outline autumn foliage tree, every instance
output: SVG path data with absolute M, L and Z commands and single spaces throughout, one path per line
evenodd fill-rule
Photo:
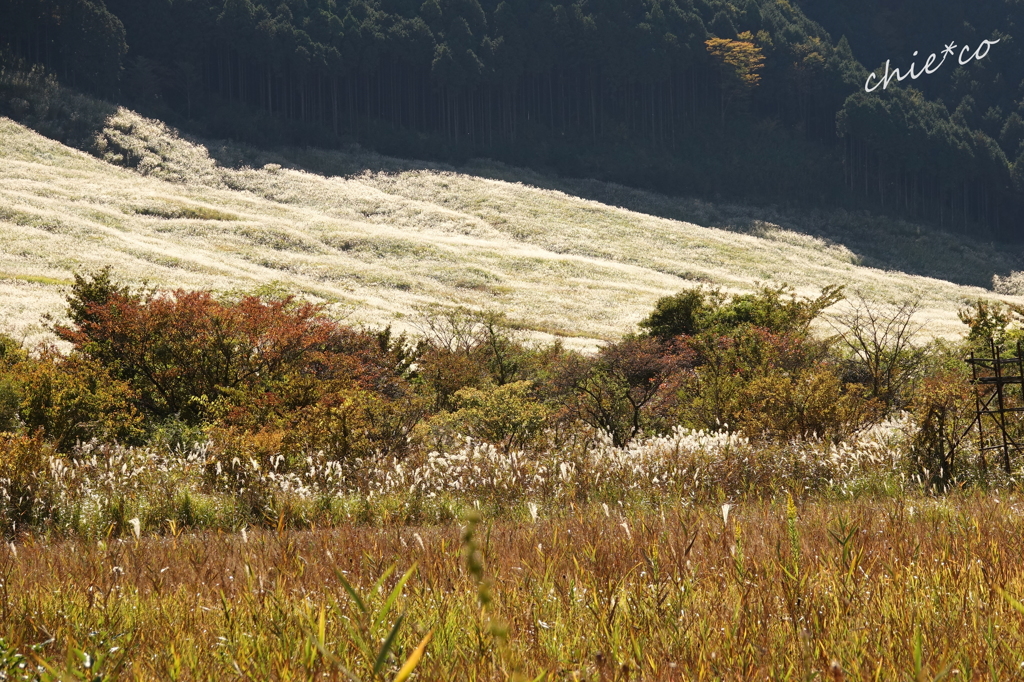
M 108 268 L 88 276 L 77 276 L 68 299 L 69 324 L 55 326 L 56 333 L 75 347 L 71 357 L 117 382 L 152 425 L 176 422 L 207 427 L 215 442 L 212 461 L 231 461 L 241 455 L 267 465 L 283 456 L 286 469 L 314 451 L 334 459 L 346 460 L 405 451 L 410 433 L 423 414 L 424 401 L 416 394 L 410 381 L 421 350 L 402 335 L 393 335 L 389 327 L 376 333 L 354 329 L 332 320 L 321 305 L 296 301 L 293 297 L 271 298 L 250 295 L 221 300 L 208 291 L 168 291 L 134 290 L 114 282 Z
M 265 384 L 302 367 L 326 340 L 324 327 L 318 323 L 313 306 L 292 304 L 289 300 L 267 302 L 249 296 L 231 307 L 215 300 L 208 292 L 175 291 L 144 298 L 116 295 L 104 306 L 89 310 L 96 318 L 77 329 L 62 328 L 61 337 L 73 343 L 77 349 L 97 359 L 134 385 L 144 408 L 157 416 L 177 415 L 188 421 L 202 418 L 210 402 L 229 390 L 258 383 Z
M 764 66 L 764 55 L 762 49 L 755 43 L 754 36 L 748 31 L 739 34 L 736 40 L 717 37 L 709 38 L 705 43 L 707 50 L 718 65 L 721 79 L 721 107 L 723 122 L 726 110 L 731 103 L 738 101 L 743 101 L 752 89 L 760 83 L 760 72 Z
M 570 410 L 583 422 L 609 434 L 615 446 L 624 447 L 634 438 L 663 425 L 658 423 L 668 412 L 675 399 L 681 377 L 693 363 L 692 352 L 671 342 L 662 342 L 657 339 L 632 337 L 604 347 L 593 357 L 569 356 L 558 379 L 566 385 Z
M 132 384 L 143 410 L 158 417 L 176 416 L 184 421 L 197 422 L 208 416 L 212 402 L 238 391 L 269 390 L 274 384 L 296 374 L 324 372 L 333 365 L 329 357 L 341 340 L 339 327 L 324 315 L 321 306 L 298 302 L 289 297 L 272 301 L 249 295 L 234 301 L 220 301 L 207 291 L 134 292 L 111 283 L 108 271 L 89 277 L 77 277 L 68 301 L 71 325 L 56 325 L 55 332 L 78 352 L 103 364 L 114 376 Z

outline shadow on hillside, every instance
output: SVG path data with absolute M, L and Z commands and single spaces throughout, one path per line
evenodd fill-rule
M 353 176 L 364 172 L 387 173 L 426 169 L 455 172 L 551 190 L 652 216 L 758 236 L 767 236 L 780 229 L 810 236 L 849 250 L 858 265 L 944 280 L 957 284 L 992 289 L 994 275 L 1005 277 L 1016 271 L 1024 270 L 1024 247 L 974 239 L 928 226 L 862 211 L 797 209 L 711 202 L 702 199 L 669 196 L 597 180 L 562 178 L 487 160 L 473 160 L 462 166 L 398 160 L 355 148 L 342 153 L 307 149 L 284 150 L 282 154 L 296 167 L 314 173 L 336 176 Z
M 861 211 L 781 209 L 777 207 L 707 202 L 700 199 L 668 196 L 597 180 L 564 178 L 478 158 L 460 166 L 398 159 L 350 145 L 341 152 L 307 147 L 271 150 L 230 142 L 204 140 L 172 130 L 173 135 L 192 144 L 205 146 L 214 165 L 225 168 L 258 167 L 271 163 L 328 176 L 357 176 L 364 173 L 395 173 L 414 170 L 449 171 L 547 189 L 652 216 L 747 234 L 766 235 L 779 228 L 811 236 L 848 249 L 860 265 L 945 280 L 957 284 L 992 289 L 993 275 L 1005 277 L 1016 271 L 1024 271 L 1024 247 L 983 241 L 921 225 Z M 96 140 L 118 109 L 116 105 L 81 94 L 59 85 L 56 80 L 36 70 L 29 72 L 0 71 L 0 115 L 7 116 L 49 138 L 98 155 Z
M 866 210 L 850 211 L 843 209 L 782 209 L 778 207 L 706 202 L 699 199 L 666 196 L 617 185 L 589 180 L 557 180 L 550 187 L 579 197 L 621 207 L 649 215 L 747 234 L 766 235 L 778 228 L 817 238 L 828 244 L 844 247 L 854 255 L 859 265 L 944 280 L 957 284 L 992 289 L 994 275 L 1004 277 L 1015 271 L 1024 270 L 1024 246 L 980 240 L 921 224 L 872 213 Z
M 97 134 L 102 131 L 106 120 L 117 111 L 116 105 L 81 94 L 59 85 L 54 77 L 46 75 L 42 69 L 37 68 L 30 71 L 0 70 L 0 116 L 5 116 L 35 131 L 39 134 L 73 148 L 91 152 Z

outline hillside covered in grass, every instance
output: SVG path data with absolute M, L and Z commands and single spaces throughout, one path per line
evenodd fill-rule
M 659 297 L 702 283 L 731 290 L 751 290 L 756 282 L 788 283 L 807 295 L 828 284 L 844 284 L 876 300 L 921 298 L 920 318 L 929 334 L 958 335 L 963 328 L 955 314 L 965 301 L 993 294 L 957 283 L 990 284 L 992 275 L 1019 267 L 1012 254 L 899 222 L 873 220 L 847 212 L 789 214 L 710 204 L 655 195 L 601 182 L 558 180 L 482 160 L 457 169 L 385 158 L 354 148 L 347 153 L 294 148 L 277 153 L 188 141 L 162 124 L 122 109 L 111 115 L 94 145 L 97 158 L 46 138 L 7 119 L 0 119 L 0 299 L 6 331 L 20 337 L 39 338 L 41 315 L 61 313 L 63 295 L 74 274 L 109 266 L 126 282 L 229 292 L 275 286 L 332 304 L 350 321 L 407 328 L 425 305 L 444 304 L 499 311 L 532 332 L 578 339 L 587 345 L 628 333 Z

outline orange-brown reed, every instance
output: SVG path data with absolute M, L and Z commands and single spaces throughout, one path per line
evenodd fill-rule
M 62 675 L 106 675 L 128 679 L 348 679 L 342 665 L 357 679 L 390 679 L 428 631 L 434 635 L 413 680 L 555 679 L 559 680 L 794 679 L 1012 679 L 1024 673 L 1023 614 L 1013 597 L 1024 598 L 1022 501 L 1014 495 L 974 494 L 940 498 L 913 498 L 843 502 L 741 502 L 732 507 L 668 505 L 641 510 L 617 506 L 539 510 L 538 520 L 484 519 L 475 534 L 493 601 L 484 609 L 458 524 L 429 527 L 348 525 L 319 529 L 186 534 L 54 543 L 30 536 L 0 551 L 0 629 L 9 661 L 14 649 L 27 657 L 27 668 L 44 664 Z M 400 613 L 405 616 L 390 653 L 374 673 L 375 655 Z M 398 578 L 416 567 L 390 610 L 383 607 Z M 491 623 L 507 625 L 508 638 L 495 636 Z M 364 601 L 365 615 L 344 582 Z M 377 590 L 370 587 L 394 565 Z

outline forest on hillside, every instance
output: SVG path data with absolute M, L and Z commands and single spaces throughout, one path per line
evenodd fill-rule
M 404 158 L 466 159 L 478 155 L 569 175 L 610 180 L 670 193 L 788 205 L 836 206 L 880 210 L 978 237 L 1017 240 L 1023 237 L 1024 142 L 1024 58 L 1013 36 L 1024 11 L 1016 2 L 872 3 L 770 0 L 519 0 L 157 0 L 0 0 L 0 47 L 7 70 L 40 64 L 69 86 L 125 103 L 198 134 L 264 144 L 361 145 Z M 886 60 L 904 71 L 920 50 L 919 62 L 948 43 L 975 45 L 996 40 L 985 58 L 866 93 L 865 77 Z M 0 114 L 17 115 L 24 93 L 0 93 Z

